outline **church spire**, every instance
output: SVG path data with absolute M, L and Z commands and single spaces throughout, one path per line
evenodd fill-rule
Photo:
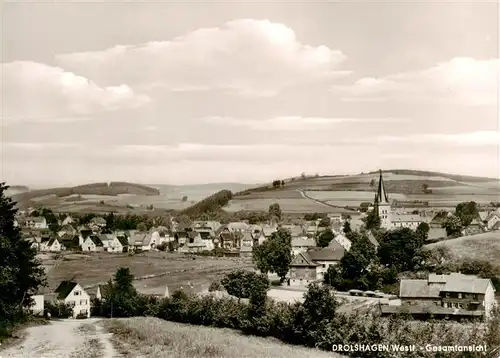
M 382 174 L 382 170 L 379 170 L 379 180 L 377 193 L 375 197 L 375 202 L 378 204 L 389 204 L 389 200 L 387 192 L 386 192 L 383 180 Z

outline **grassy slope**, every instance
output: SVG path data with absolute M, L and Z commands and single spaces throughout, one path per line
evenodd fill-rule
M 337 354 L 283 344 L 274 339 L 245 336 L 234 330 L 197 326 L 175 323 L 151 317 L 139 317 L 135 318 L 106 320 L 103 325 L 113 334 L 112 340 L 117 350 L 126 357 L 172 357 L 207 358 L 211 357 L 230 358 L 239 357 L 250 358 L 273 357 L 300 358 L 315 357 L 320 358 L 327 357 L 331 358 L 342 357 Z
M 500 231 L 495 231 L 482 234 L 462 237 L 455 239 L 442 241 L 437 243 L 426 245 L 430 248 L 442 246 L 448 248 L 450 252 L 454 257 L 462 259 L 467 258 L 473 259 L 486 260 L 494 264 L 498 264 L 498 259 L 500 256 Z
M 312 197 L 322 200 L 321 195 L 328 197 L 327 203 L 340 206 L 358 205 L 363 201 L 372 201 L 375 188 L 369 185 L 373 178 L 376 184 L 378 177 L 378 173 L 373 173 L 345 176 L 329 176 L 289 179 L 285 180 L 285 188 L 274 189 L 271 185 L 259 187 L 236 193 L 234 198 L 230 203 L 228 209 L 245 208 L 252 210 L 266 210 L 271 203 L 275 202 L 279 203 L 283 211 L 287 212 L 294 206 L 298 208 L 309 209 L 304 211 L 331 211 L 322 206 L 307 200 L 300 195 L 299 191 L 305 191 Z M 475 200 L 481 203 L 488 203 L 492 201 L 500 201 L 500 185 L 494 179 L 428 172 L 395 170 L 384 171 L 385 186 L 392 198 L 400 200 L 415 200 L 428 201 L 430 206 L 444 207 L 455 206 L 458 202 Z M 424 183 L 432 190 L 432 194 L 425 194 L 423 190 Z
M 40 255 L 47 272 L 49 288 L 54 290 L 62 280 L 76 279 L 83 287 L 91 286 L 108 281 L 114 274 L 119 267 L 129 267 L 133 275 L 137 278 L 148 276 L 152 277 L 135 281 L 136 288 L 142 293 L 164 293 L 166 284 L 171 292 L 177 288 L 190 282 L 201 289 L 206 289 L 213 280 L 236 268 L 250 268 L 252 263 L 235 258 L 196 257 L 195 261 L 191 257 L 184 255 L 159 252 L 149 252 L 131 256 L 127 254 L 95 253 L 86 255 L 78 254 L 61 255 L 62 257 L 54 260 L 54 255 Z

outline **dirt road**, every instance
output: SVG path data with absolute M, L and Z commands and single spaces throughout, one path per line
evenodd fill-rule
M 72 319 L 64 320 L 53 320 L 48 325 L 36 326 L 28 328 L 25 333 L 26 337 L 22 342 L 5 350 L 0 350 L 0 358 L 13 357 L 35 357 L 50 358 L 54 357 L 63 358 L 92 358 L 102 357 L 111 358 L 120 356 L 113 347 L 109 339 L 109 334 L 106 333 L 100 323 L 100 319 L 91 318 L 86 320 L 76 320 Z

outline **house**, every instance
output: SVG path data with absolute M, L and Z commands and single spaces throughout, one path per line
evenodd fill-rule
M 311 222 L 307 224 L 303 229 L 306 235 L 310 237 L 315 237 L 318 231 L 318 226 L 316 222 Z
M 419 225 L 420 224 L 424 222 L 424 220 L 420 215 L 408 214 L 398 214 L 393 212 L 391 215 L 391 221 L 392 229 L 405 228 L 409 228 L 413 230 L 415 230 Z
M 187 248 L 188 252 L 195 252 L 210 251 L 214 250 L 214 245 L 212 240 L 210 239 L 206 240 L 202 239 L 200 233 L 193 232 L 189 232 L 191 233 L 188 233 L 188 237 Z
M 275 232 L 278 230 L 278 226 L 276 225 L 265 225 L 262 227 L 262 231 L 265 238 L 270 238 L 274 232 Z
M 301 285 L 307 285 L 313 282 L 317 281 L 317 268 L 318 264 L 314 262 L 308 254 L 308 252 L 299 252 L 293 259 L 290 265 L 288 284 L 292 286 Z
M 77 251 L 81 250 L 81 246 L 79 244 L 79 238 L 77 235 L 63 234 L 59 239 L 63 250 Z
M 40 229 L 48 229 L 48 225 L 46 220 L 44 216 L 41 216 L 37 217 L 29 217 L 25 219 L 25 226 L 29 228 Z
M 66 226 L 74 223 L 75 222 L 73 218 L 69 215 L 68 214 L 65 218 L 65 219 L 62 220 L 60 224 L 62 226 Z
M 109 249 L 114 239 L 115 235 L 111 234 L 99 234 L 97 235 L 102 242 L 103 244 L 104 251 L 109 251 Z
M 338 264 L 344 255 L 345 251 L 339 244 L 333 241 L 332 247 L 330 247 L 319 249 L 312 249 L 306 252 L 299 252 L 297 256 L 294 257 L 290 265 L 289 278 L 288 285 L 307 285 L 315 281 L 323 280 L 325 274 L 330 266 Z
M 93 231 L 90 229 L 86 227 L 81 227 L 83 228 L 79 228 L 79 244 L 81 247 L 83 243 L 87 237 L 93 234 Z
M 94 231 L 100 231 L 104 228 L 106 227 L 106 221 L 104 218 L 100 217 L 96 217 L 92 218 L 89 224 L 90 229 L 91 229 Z
M 58 238 L 57 237 L 53 237 L 48 240 L 49 241 L 43 242 L 41 243 L 40 248 L 41 251 L 60 252 L 63 248 Z
M 479 221 L 480 220 L 474 219 L 473 219 L 471 223 L 465 228 L 461 231 L 464 236 L 473 235 L 479 234 L 484 232 L 485 230 L 484 224 Z
M 254 245 L 254 240 L 250 232 L 245 232 L 241 234 L 240 247 L 245 247 L 243 246 L 249 247 L 253 247 Z
M 495 212 L 490 213 L 484 221 L 488 230 L 493 230 L 496 224 L 500 222 L 500 215 L 497 211 L 493 211 Z
M 107 252 L 111 252 L 118 253 L 128 252 L 129 244 L 128 239 L 125 234 L 120 233 L 122 234 L 116 235 L 114 236 L 112 240 L 109 244 Z
M 143 246 L 146 240 L 147 233 L 141 233 L 137 232 L 129 236 L 128 239 L 129 251 L 131 250 L 138 251 L 142 251 Z M 146 244 L 147 246 L 147 241 Z
M 214 238 L 217 231 L 222 226 L 220 222 L 214 221 L 195 221 L 193 224 L 193 230 L 199 232 L 204 232 L 209 233 Z
M 400 283 L 400 297 L 403 308 L 407 307 L 411 308 L 410 313 L 416 316 L 429 316 L 455 318 L 489 318 L 493 309 L 496 304 L 495 297 L 495 289 L 490 279 L 477 278 L 477 276 L 465 275 L 458 273 L 454 273 L 447 275 L 443 275 L 429 274 L 427 279 L 415 279 L 409 280 L 403 279 Z M 384 313 L 392 313 L 388 311 Z
M 450 212 L 446 211 L 439 211 L 441 212 L 436 213 L 429 223 L 430 228 L 443 228 L 446 220 L 453 215 Z
M 247 223 L 243 222 L 232 222 L 226 225 L 226 226 L 229 230 L 229 231 L 233 233 L 237 232 L 241 232 L 248 231 L 249 226 Z
M 99 236 L 95 235 L 89 235 L 85 240 L 82 245 L 82 251 L 91 251 L 93 252 L 104 251 L 104 245 Z
M 340 221 L 333 221 L 331 225 L 331 229 L 334 235 L 339 235 L 344 233 L 343 230 L 343 228 L 344 224 Z
M 292 238 L 298 238 L 304 236 L 304 231 L 302 227 L 297 225 L 282 225 L 281 228 L 289 231 L 291 235 Z
M 240 236 L 234 233 L 224 231 L 219 234 L 218 241 L 220 243 L 220 247 L 228 250 L 237 249 L 240 247 Z
M 342 246 L 335 241 L 332 241 L 328 247 L 320 249 L 315 249 L 308 251 L 308 255 L 314 262 L 318 264 L 317 269 L 317 279 L 322 280 L 325 274 L 330 266 L 334 266 L 339 264 L 346 251 Z
M 100 300 L 104 300 L 102 299 L 107 296 L 109 290 L 109 286 L 107 285 L 98 285 L 95 297 Z
M 31 300 L 32 300 L 30 307 L 30 309 L 33 315 L 39 315 L 43 316 L 44 314 L 44 301 L 45 297 L 43 293 L 38 293 L 35 295 L 31 296 Z
M 352 243 L 347 237 L 342 234 L 339 234 L 335 236 L 333 240 L 337 242 L 340 246 L 344 248 L 345 251 L 349 251 L 351 247 Z
M 91 310 L 90 296 L 78 283 L 69 281 L 62 281 L 58 287 L 55 291 L 57 301 L 72 305 L 73 307 L 73 318 L 75 318 L 79 315 L 86 315 L 86 317 L 90 317 L 90 308 Z
M 65 226 L 61 226 L 58 232 L 58 235 L 61 236 L 67 234 L 72 235 L 76 235 L 77 233 L 77 231 L 73 226 L 69 225 L 63 225 Z
M 292 254 L 295 256 L 302 252 L 307 252 L 308 250 L 316 247 L 316 243 L 314 239 L 312 239 L 305 237 L 295 237 L 291 239 Z

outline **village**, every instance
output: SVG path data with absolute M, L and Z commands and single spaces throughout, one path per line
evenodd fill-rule
M 325 282 L 330 267 L 338 267 L 346 253 L 350 252 L 352 245 L 352 233 L 363 232 L 375 252 L 381 246 L 371 229 L 367 229 L 367 216 L 378 217 L 381 229 L 388 231 L 405 228 L 415 231 L 425 228 L 426 242 L 438 242 L 460 236 L 472 236 L 487 232 L 500 233 L 500 208 L 482 211 L 458 232 L 451 232 L 446 220 L 453 221 L 454 212 L 441 211 L 434 213 L 416 210 L 409 213 L 393 208 L 385 188 L 381 171 L 374 201 L 365 213 L 335 214 L 321 215 L 313 220 L 305 220 L 300 224 L 287 223 L 279 220 L 280 212 L 266 222 L 251 224 L 247 221 L 231 222 L 225 224 L 215 221 L 194 220 L 190 223 L 179 223 L 173 218 L 156 227 L 108 232 L 106 220 L 100 216 L 93 216 L 86 225 L 78 225 L 78 219 L 68 214 L 60 216 L 57 233 L 51 231 L 44 215 L 35 216 L 29 211 L 20 213 L 14 224 L 20 228 L 24 238 L 40 253 L 107 253 L 113 255 L 126 253 L 130 255 L 151 252 L 167 252 L 189 255 L 221 256 L 239 258 L 247 262 L 252 260 L 253 250 L 272 239 L 279 230 L 287 230 L 291 239 L 291 259 L 288 272 L 280 284 L 281 291 L 274 289 L 269 293 L 274 299 L 287 301 L 300 300 L 309 284 Z M 483 319 L 488 317 L 495 304 L 495 289 L 491 279 L 453 272 L 448 274 L 429 273 L 427 277 L 418 279 L 401 279 L 398 283 L 398 292 L 388 292 L 354 289 L 336 292 L 338 296 L 370 305 L 377 304 L 381 315 L 388 315 L 401 312 L 402 307 L 415 318 L 436 317 L 450 319 Z M 102 298 L 103 285 L 98 286 L 89 293 L 77 282 L 63 281 L 55 291 L 36 296 L 34 311 L 44 313 L 44 301 L 53 300 L 74 303 L 73 316 L 91 316 L 91 297 Z M 156 295 L 165 297 L 169 295 L 168 285 L 164 294 Z M 275 205 L 270 211 L 277 210 Z

